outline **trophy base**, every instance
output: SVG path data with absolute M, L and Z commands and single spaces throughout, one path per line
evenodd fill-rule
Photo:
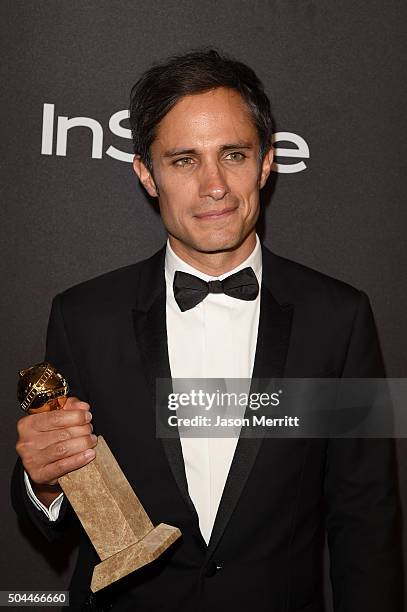
M 153 561 L 182 535 L 178 528 L 162 523 L 155 527 L 123 473 L 103 437 L 99 436 L 94 460 L 82 467 L 61 477 L 58 481 L 79 519 L 101 560 L 99 564 L 95 566 L 91 583 L 91 591 L 96 592 L 121 578 Z
M 153 529 L 139 541 L 111 556 L 95 566 L 93 573 L 91 584 L 91 591 L 94 593 L 156 559 L 181 535 L 180 530 L 175 527 L 161 523 Z

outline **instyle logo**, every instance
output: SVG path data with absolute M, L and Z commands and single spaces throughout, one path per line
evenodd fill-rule
M 41 154 L 65 157 L 67 153 L 68 132 L 75 128 L 88 128 L 90 132 L 91 154 L 91 159 L 102 159 L 104 154 L 116 160 L 131 163 L 133 159 L 133 154 L 122 151 L 111 145 L 104 150 L 104 131 L 102 125 L 95 119 L 88 117 L 77 117 L 55 116 L 55 105 L 50 103 L 44 103 L 43 112 Z M 285 159 L 285 163 L 275 162 L 271 165 L 274 172 L 289 174 L 301 172 L 308 167 L 303 160 L 310 158 L 309 148 L 304 138 L 294 132 L 277 132 L 272 135 L 272 140 L 275 152 L 275 157 L 280 160 Z M 109 131 L 116 136 L 131 140 L 131 130 L 122 126 L 121 123 L 129 117 L 129 111 L 125 109 L 112 114 L 109 120 Z M 278 143 L 292 144 L 289 148 L 278 146 Z M 56 132 L 55 149 L 53 145 L 55 128 Z M 295 160 L 293 162 L 287 161 L 291 159 Z

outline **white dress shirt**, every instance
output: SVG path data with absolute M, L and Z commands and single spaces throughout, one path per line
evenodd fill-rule
M 254 363 L 260 308 L 260 292 L 254 301 L 241 300 L 222 294 L 209 294 L 200 304 L 182 313 L 176 302 L 173 293 L 173 279 L 176 270 L 192 274 L 206 281 L 224 278 L 248 266 L 252 267 L 261 288 L 262 262 L 260 241 L 256 235 L 256 246 L 248 258 L 235 268 L 218 277 L 206 275 L 185 262 L 176 255 L 167 240 L 165 263 L 165 276 L 167 293 L 166 308 L 167 334 L 171 378 L 251 378 Z M 237 443 L 238 437 L 220 438 L 192 438 L 180 437 L 189 493 L 198 514 L 201 533 L 208 543 Z M 48 509 L 38 500 L 33 492 L 27 475 L 25 474 L 26 491 L 34 504 L 46 514 L 51 521 L 56 521 L 64 494 L 55 499 Z
M 63 492 L 52 502 L 48 508 L 37 498 L 33 490 L 27 473 L 24 470 L 24 480 L 26 489 L 28 496 L 39 511 L 40 510 L 44 512 L 50 521 L 55 521 L 58 519 L 60 508 L 64 497 Z
M 248 258 L 237 267 L 218 277 L 209 276 L 197 270 L 178 257 L 167 242 L 165 269 L 167 292 L 167 333 L 171 378 L 251 378 L 255 355 L 260 307 L 260 293 L 254 301 L 244 301 L 222 294 L 209 294 L 200 304 L 182 313 L 176 302 L 173 293 L 173 280 L 176 269 L 192 274 L 206 281 L 224 278 L 248 266 L 252 266 L 260 286 L 262 269 L 261 246 L 256 235 L 256 246 Z M 220 501 L 238 440 L 238 437 L 218 438 L 196 438 L 180 437 L 189 493 L 198 514 L 201 533 L 208 544 Z

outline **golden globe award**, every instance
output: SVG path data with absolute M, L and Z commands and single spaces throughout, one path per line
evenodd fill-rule
M 90 587 L 92 592 L 96 592 L 123 577 L 158 558 L 181 534 L 178 528 L 162 523 L 154 527 L 141 503 L 135 494 L 102 436 L 98 436 L 96 458 L 90 463 L 59 478 L 58 482 L 82 524 L 101 560 L 99 564 L 95 566 Z M 68 393 L 68 384 L 61 374 L 49 363 L 44 362 L 19 371 L 18 399 L 22 408 L 26 413 L 31 414 L 62 408 L 66 401 Z

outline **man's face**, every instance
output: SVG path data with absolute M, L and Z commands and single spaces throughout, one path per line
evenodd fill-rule
M 159 124 L 156 138 L 151 147 L 153 177 L 139 160 L 135 159 L 134 168 L 150 195 L 159 197 L 160 212 L 172 244 L 179 242 L 187 249 L 207 253 L 229 250 L 239 247 L 254 231 L 259 212 L 259 189 L 265 184 L 271 168 L 272 150 L 267 154 L 261 165 L 259 161 L 259 138 L 248 109 L 239 93 L 225 88 L 218 88 L 205 93 L 185 96 L 171 109 Z

